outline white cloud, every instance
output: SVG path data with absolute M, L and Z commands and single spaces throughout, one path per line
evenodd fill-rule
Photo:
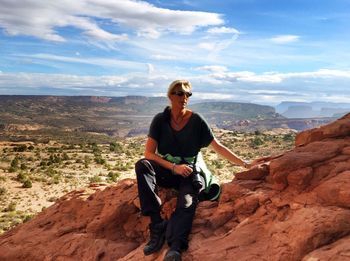
M 282 75 L 286 78 L 296 78 L 301 77 L 308 78 L 324 78 L 324 79 L 337 77 L 342 78 L 350 78 L 350 70 L 344 71 L 339 70 L 323 69 L 319 69 L 319 70 L 312 72 L 289 73 L 286 73 Z
M 149 63 L 147 64 L 148 68 L 148 73 L 150 74 L 154 73 L 155 69 L 153 65 Z
M 0 76 L 0 87 L 4 88 L 7 84 L 8 87 L 20 87 L 25 86 L 26 89 L 45 87 L 49 87 L 65 89 L 70 88 L 79 87 L 85 89 L 94 88 L 97 86 L 107 86 L 120 84 L 127 81 L 127 79 L 123 77 L 117 76 L 102 76 L 98 77 L 90 76 L 83 76 L 60 74 L 55 74 L 33 73 L 5 73 Z
M 98 58 L 82 57 L 79 55 L 73 57 L 63 56 L 62 56 L 43 53 L 39 54 L 34 54 L 32 55 L 18 54 L 14 56 L 20 57 L 27 58 L 31 59 L 31 63 L 35 63 L 36 60 L 42 60 L 59 62 L 68 63 L 77 63 L 93 65 L 104 67 L 110 67 L 127 69 L 142 70 L 144 71 L 147 67 L 147 64 L 139 62 L 135 62 L 126 60 L 120 60 L 113 58 L 107 59 L 109 58 Z
M 213 26 L 222 24 L 224 23 L 219 14 L 206 12 L 186 11 L 173 10 L 157 7 L 144 1 L 122 0 L 76 0 L 72 1 L 68 0 L 58 0 L 52 1 L 40 0 L 12 1 L 0 0 L 0 25 L 8 35 L 27 35 L 50 41 L 66 41 L 65 37 L 60 28 L 70 26 L 82 30 L 83 34 L 90 38 L 101 41 L 119 42 L 127 40 L 128 36 L 123 33 L 113 33 L 100 27 L 96 18 L 107 20 L 113 28 L 118 30 L 121 27 L 128 29 L 132 28 L 141 36 L 153 38 L 159 37 L 162 32 L 167 31 L 185 34 L 191 33 L 199 27 Z
M 196 70 L 200 70 L 207 71 L 214 73 L 219 73 L 228 71 L 228 68 L 226 66 L 214 65 L 209 65 L 207 66 L 203 66 L 195 68 Z
M 206 50 L 210 50 L 208 51 L 215 49 L 216 44 L 213 42 L 201 42 L 203 43 L 199 43 L 198 46 L 200 48 Z
M 146 28 L 139 30 L 137 34 L 140 38 L 141 37 L 152 39 L 156 39 L 160 37 L 161 33 L 159 29 L 158 30 L 154 28 Z
M 287 73 L 269 72 L 258 74 L 251 72 L 247 71 L 233 72 L 216 72 L 211 75 L 214 78 L 231 82 L 245 82 L 258 83 L 265 84 L 263 83 L 277 84 L 289 80 L 301 80 L 309 82 L 316 82 L 313 80 L 317 79 L 316 83 L 321 80 L 330 79 L 339 79 L 350 78 L 350 71 L 345 71 L 325 69 L 319 69 L 321 70 L 310 72 Z
M 73 92 L 80 95 L 145 95 L 152 96 L 161 94 L 165 95 L 168 84 L 174 79 L 183 78 L 190 80 L 193 86 L 196 98 L 203 99 L 208 98 L 251 102 L 267 104 L 278 103 L 284 100 L 305 101 L 313 101 L 317 100 L 337 102 L 350 102 L 350 96 L 350 71 L 323 69 L 317 71 L 290 73 L 267 72 L 259 74 L 247 71 L 233 72 L 224 67 L 214 73 L 215 67 L 208 66 L 209 73 L 197 75 L 183 74 L 177 74 L 172 71 L 161 71 L 156 73 L 152 64 L 148 64 L 148 69 L 141 73 L 126 74 L 122 75 L 87 76 L 60 74 L 26 73 L 0 73 L 0 89 L 2 94 L 30 94 L 39 89 L 59 89 L 67 95 Z
M 225 94 L 209 92 L 197 92 L 199 93 L 195 93 L 195 97 L 201 99 L 208 99 L 225 100 L 233 100 L 237 97 L 235 95 L 231 94 Z
M 264 94 L 277 95 L 282 95 L 286 94 L 290 95 L 294 95 L 297 93 L 295 92 L 290 91 L 276 90 L 267 90 L 261 89 L 258 89 L 254 90 L 249 90 L 248 93 L 255 94 L 262 94 L 266 95 Z
M 175 60 L 179 59 L 175 56 L 169 55 L 155 54 L 156 55 L 152 55 L 151 58 L 157 60 Z
M 226 27 L 222 26 L 224 27 L 215 27 L 208 29 L 208 33 L 217 34 L 228 34 L 226 33 L 233 34 L 239 34 L 239 31 L 237 29 L 233 28 Z
M 298 41 L 300 37 L 301 36 L 293 35 L 280 35 L 276 36 L 270 39 L 273 42 L 279 44 L 285 44 Z
M 222 27 L 214 27 L 216 28 L 212 28 L 207 31 L 209 34 L 202 38 L 200 43 L 197 44 L 198 48 L 209 51 L 208 56 L 215 57 L 222 51 L 226 49 L 237 40 L 239 36 L 239 32 L 236 30 L 232 28 Z
M 277 75 L 271 74 L 263 74 L 259 75 L 254 73 L 254 72 L 245 71 L 241 71 L 239 72 L 217 72 L 212 74 L 213 77 L 217 79 L 224 80 L 230 82 L 241 82 L 262 83 L 278 83 L 282 81 L 282 79 L 280 75 L 276 74 Z

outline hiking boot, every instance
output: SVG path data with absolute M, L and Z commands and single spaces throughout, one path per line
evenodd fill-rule
M 180 261 L 182 260 L 181 255 L 182 254 L 178 251 L 174 250 L 169 250 L 166 254 L 163 261 Z
M 145 255 L 149 255 L 161 249 L 165 241 L 165 235 L 167 224 L 167 220 L 166 222 L 165 220 L 161 222 L 156 224 L 151 224 L 149 225 L 150 235 L 150 240 L 145 246 L 143 250 Z

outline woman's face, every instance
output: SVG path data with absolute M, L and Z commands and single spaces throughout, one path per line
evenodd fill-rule
M 179 84 L 175 86 L 170 94 L 170 99 L 172 107 L 173 108 L 179 109 L 183 109 L 186 108 L 189 98 L 192 94 L 191 92 L 191 88 L 188 86 L 180 84 Z

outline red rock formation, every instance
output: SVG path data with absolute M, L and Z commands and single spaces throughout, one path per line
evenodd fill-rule
M 295 142 L 296 146 L 305 145 L 311 142 L 316 141 L 317 141 L 329 138 L 334 138 L 349 137 L 350 135 L 350 127 L 349 123 L 350 119 L 350 113 L 349 113 L 344 116 L 338 120 L 329 124 L 313 129 L 307 130 L 302 132 L 296 137 L 296 141 Z
M 350 260 L 350 134 L 350 113 L 340 120 L 318 129 L 304 132 L 297 137 L 298 147 L 275 158 L 266 159 L 266 162 L 245 172 L 238 173 L 233 181 L 223 185 L 223 193 L 218 202 L 200 202 L 191 235 L 190 248 L 183 256 L 185 260 L 302 260 Z M 147 237 L 147 219 L 140 216 L 137 195 L 137 189 L 134 180 L 125 180 L 112 187 L 97 187 L 95 193 L 90 195 L 85 191 L 71 192 L 33 219 L 0 236 L 0 260 L 162 260 L 167 249 L 165 245 L 160 252 L 147 257 L 143 256 L 142 249 Z M 161 190 L 161 196 L 164 202 L 163 215 L 167 218 L 176 204 L 172 190 Z

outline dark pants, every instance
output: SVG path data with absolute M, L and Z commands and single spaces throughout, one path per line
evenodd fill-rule
M 188 248 L 188 237 L 191 231 L 193 219 L 195 214 L 196 207 L 198 203 L 198 192 L 194 189 L 190 178 L 185 178 L 179 175 L 173 175 L 170 170 L 164 168 L 154 161 L 142 159 L 135 164 L 135 169 L 137 177 L 139 198 L 140 199 L 141 211 L 143 215 L 148 216 L 152 215 L 152 213 L 159 213 L 161 208 L 161 200 L 157 194 L 157 187 L 174 188 L 178 191 L 177 203 L 176 208 L 170 219 L 167 227 L 166 238 L 169 245 L 175 244 L 179 246 L 184 250 Z

